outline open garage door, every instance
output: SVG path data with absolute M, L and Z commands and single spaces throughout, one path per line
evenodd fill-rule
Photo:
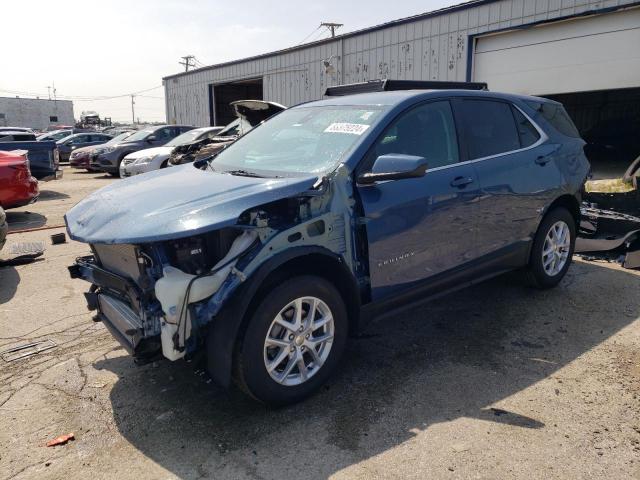
M 211 85 L 209 90 L 210 120 L 211 125 L 227 125 L 236 119 L 234 111 L 230 104 L 231 102 L 239 100 L 263 100 L 263 80 L 260 78 L 222 84 Z
M 490 90 L 515 93 L 539 95 L 635 87 L 640 87 L 640 8 L 580 18 L 497 34 L 483 36 L 476 39 L 473 64 L 473 81 L 488 82 Z

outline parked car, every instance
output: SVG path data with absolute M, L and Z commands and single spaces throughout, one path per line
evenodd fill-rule
M 36 137 L 34 133 L 25 131 L 5 130 L 0 130 L 0 142 L 5 142 L 28 141 L 36 141 Z
M 182 149 L 196 148 L 196 145 L 202 145 L 214 138 L 225 127 L 203 127 L 190 130 L 178 136 L 163 146 L 141 150 L 131 153 L 124 157 L 120 165 L 120 177 L 126 177 L 139 174 L 144 173 L 166 167 L 170 156 L 175 150 Z
M 46 133 L 39 136 L 37 138 L 38 141 L 52 141 L 56 142 L 69 136 L 74 133 L 72 129 L 66 129 L 64 130 L 57 130 Z
M 417 300 L 422 301 L 514 269 L 524 269 L 533 285 L 545 289 L 558 285 L 570 266 L 579 217 L 580 191 L 590 169 L 576 127 L 566 129 L 541 115 L 543 105 L 564 113 L 562 105 L 546 99 L 471 90 L 407 90 L 332 97 L 287 109 L 228 146 L 212 161 L 202 161 L 158 171 L 110 185 L 88 196 L 65 215 L 70 238 L 90 245 L 94 254 L 77 259 L 69 272 L 94 284 L 86 295 L 89 307 L 131 354 L 141 357 L 162 352 L 170 361 L 204 352 L 212 379 L 228 387 L 232 377 L 251 396 L 268 404 L 279 405 L 298 401 L 316 391 L 336 369 L 349 334 L 358 331 L 371 317 Z
M 57 144 L 61 161 L 68 161 L 72 151 L 78 148 L 103 144 L 114 138 L 110 135 L 93 132 L 91 133 L 80 133 L 71 135 L 58 141 Z
M 6 238 L 8 233 L 8 224 L 6 220 L 6 215 L 4 211 L 0 205 L 0 249 L 1 251 L 6 242 Z
M 161 125 L 163 126 L 150 127 L 136 132 L 121 143 L 108 147 L 95 155 L 92 155 L 90 167 L 93 169 L 106 172 L 114 176 L 118 176 L 121 163 L 125 156 L 136 151 L 152 147 L 156 147 L 164 145 L 174 138 L 181 134 L 194 128 L 193 126 L 175 125 Z
M 7 131 L 18 132 L 34 133 L 34 130 L 30 128 L 22 127 L 16 127 L 6 126 L 4 127 L 0 127 L 0 133 Z
M 55 142 L 49 141 L 38 141 L 33 140 L 29 141 L 16 141 L 0 142 L 0 151 L 26 150 L 30 168 L 33 176 L 40 181 L 47 181 L 61 178 L 63 174 L 59 167 L 59 153 Z
M 272 116 L 287 108 L 277 103 L 258 100 L 240 100 L 231 103 L 238 118 L 227 126 L 217 135 L 205 143 L 197 144 L 192 147 L 176 149 L 169 159 L 169 165 L 173 166 L 191 162 L 214 155 L 241 136 L 247 133 L 253 128 Z
M 119 143 L 131 135 L 136 131 L 123 131 L 117 135 L 112 137 L 109 141 L 98 146 L 90 146 L 78 148 L 72 151 L 69 158 L 70 167 L 85 169 L 88 171 L 94 171 L 90 166 L 91 156 L 94 152 L 96 153 L 111 146 Z
M 26 151 L 12 151 L 10 152 L 0 151 L 0 207 L 6 210 L 23 206 L 35 202 L 39 196 L 38 182 L 31 174 Z

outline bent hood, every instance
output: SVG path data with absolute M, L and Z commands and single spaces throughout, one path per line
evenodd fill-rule
M 65 216 L 69 236 L 75 240 L 87 243 L 147 243 L 189 236 L 218 229 L 236 224 L 238 217 L 246 210 L 272 201 L 297 195 L 311 189 L 317 180 L 317 176 L 275 179 L 244 177 L 201 170 L 190 164 L 160 170 L 118 181 L 91 194 L 72 208 Z

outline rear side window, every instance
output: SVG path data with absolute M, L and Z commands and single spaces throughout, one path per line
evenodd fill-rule
M 512 108 L 518 132 L 520 139 L 520 143 L 522 148 L 528 147 L 536 143 L 540 138 L 540 134 L 530 121 L 523 115 L 521 111 L 514 107 Z
M 464 125 L 464 133 L 470 160 L 494 155 L 520 149 L 521 142 L 510 104 L 503 102 L 487 100 L 474 100 L 466 99 L 456 104 Z
M 562 105 L 554 103 L 544 102 L 527 101 L 526 103 L 541 114 L 557 131 L 569 137 L 580 138 L 580 134 L 566 111 Z

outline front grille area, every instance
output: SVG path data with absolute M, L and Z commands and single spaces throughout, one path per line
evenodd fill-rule
M 104 269 L 128 278 L 137 283 L 140 281 L 141 274 L 136 247 L 129 244 L 107 245 L 96 244 L 92 246 L 100 264 Z

